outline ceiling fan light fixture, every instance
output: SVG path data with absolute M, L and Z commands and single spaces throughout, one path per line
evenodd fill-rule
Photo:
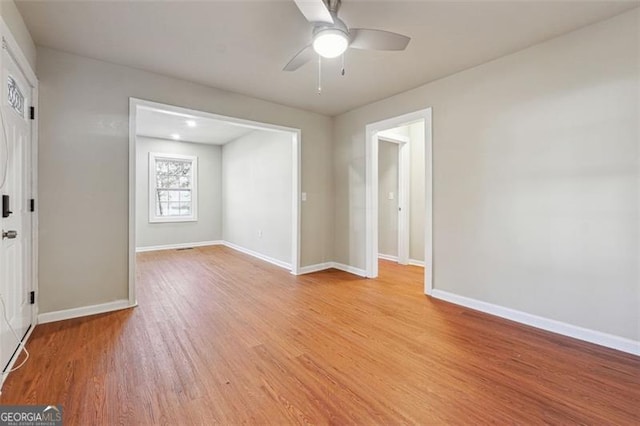
M 341 30 L 335 29 L 328 29 L 318 32 L 315 36 L 313 42 L 313 50 L 321 56 L 325 58 L 334 58 L 339 56 L 345 52 L 348 47 L 349 41 L 347 34 Z

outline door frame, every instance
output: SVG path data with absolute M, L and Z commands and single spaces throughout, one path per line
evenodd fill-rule
M 30 120 L 31 146 L 30 170 L 31 174 L 31 196 L 36 202 L 35 210 L 31 215 L 31 270 L 32 274 L 31 291 L 35 292 L 35 302 L 32 308 L 31 326 L 23 338 L 21 343 L 26 344 L 37 323 L 39 307 L 38 301 L 39 297 L 38 256 L 38 219 L 39 215 L 38 200 L 38 119 L 39 115 L 38 100 L 38 90 L 39 82 L 33 69 L 12 33 L 2 17 L 0 17 L 0 37 L 2 41 L 2 48 L 7 49 L 26 79 L 31 89 L 31 105 L 36 111 L 34 119 Z M 14 355 L 8 364 L 7 371 L 12 369 L 18 357 Z M 0 388 L 8 375 L 2 374 Z
M 399 207 L 397 225 L 397 263 L 404 265 L 409 264 L 410 232 L 410 140 L 407 136 L 384 134 L 377 133 L 373 135 L 377 142 L 384 141 L 398 145 L 398 205 Z
M 424 234 L 425 252 L 424 279 L 424 293 L 431 296 L 433 288 L 433 231 L 432 227 L 433 219 L 433 175 L 432 128 L 432 107 L 424 109 L 368 124 L 365 127 L 365 165 L 366 201 L 365 224 L 365 241 L 366 277 L 371 278 L 378 277 L 378 165 L 379 147 L 377 134 L 381 131 L 405 125 L 423 119 L 425 140 L 425 230 Z
M 301 133 L 300 129 L 259 122 L 166 104 L 130 97 L 129 102 L 129 247 L 128 258 L 129 266 L 128 293 L 130 306 L 137 306 L 136 287 L 136 239 L 135 234 L 136 220 L 136 120 L 138 107 L 144 107 L 168 111 L 176 113 L 215 119 L 259 130 L 287 132 L 291 134 L 292 139 L 292 244 L 291 274 L 298 275 L 300 267 L 301 199 Z

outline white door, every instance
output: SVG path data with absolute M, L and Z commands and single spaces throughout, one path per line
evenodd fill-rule
M 4 43 L 3 42 L 1 87 L 2 131 L 0 135 L 0 194 L 9 198 L 8 209 L 12 213 L 4 212 L 0 218 L 0 227 L 2 231 L 2 239 L 0 243 L 0 290 L 4 304 L 6 316 L 13 330 L 8 327 L 0 312 L 0 369 L 5 370 L 18 346 L 17 337 L 22 340 L 32 324 L 33 314 L 33 306 L 30 299 L 33 277 L 31 265 L 32 254 L 32 214 L 30 210 L 30 200 L 32 195 L 31 142 L 30 109 L 32 97 L 32 89 Z

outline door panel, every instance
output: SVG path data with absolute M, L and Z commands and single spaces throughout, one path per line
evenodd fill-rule
M 0 194 L 9 195 L 11 214 L 6 218 L 0 218 L 0 226 L 3 232 L 15 231 L 15 238 L 2 238 L 0 245 L 0 288 L 9 322 L 19 338 L 23 338 L 31 324 L 33 316 L 33 307 L 30 303 L 30 292 L 32 288 L 32 218 L 29 206 L 32 185 L 31 176 L 31 130 L 29 113 L 32 89 L 11 55 L 7 47 L 3 46 L 1 86 L 2 132 L 0 136 Z M 0 315 L 0 368 L 5 369 L 18 345 L 17 339 Z

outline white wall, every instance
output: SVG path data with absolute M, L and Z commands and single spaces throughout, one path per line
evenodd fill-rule
M 222 212 L 223 240 L 287 264 L 291 264 L 292 256 L 292 238 L 293 168 L 294 164 L 291 133 L 263 131 L 257 130 L 222 146 Z
M 0 0 L 0 15 L 12 34 L 33 70 L 35 71 L 36 67 L 36 47 L 20 13 L 17 8 L 13 0 Z
M 137 161 L 136 170 L 136 247 L 141 248 L 153 246 L 212 241 L 222 240 L 221 178 L 222 180 L 221 147 L 216 145 L 158 139 L 138 136 L 136 150 Z M 198 220 L 189 222 L 171 222 L 149 223 L 149 156 L 150 152 L 186 155 L 192 155 L 198 157 L 198 178 L 197 182 L 198 198 Z
M 380 140 L 379 145 L 378 178 L 379 176 L 378 197 L 378 253 L 398 257 L 398 220 L 399 158 L 399 144 Z M 393 199 L 389 200 L 389 193 L 393 193 Z
M 40 208 L 40 290 L 39 308 L 41 313 L 103 303 L 128 297 L 128 158 L 129 96 L 229 116 L 302 129 L 302 191 L 307 192 L 308 200 L 301 206 L 301 266 L 332 261 L 332 217 L 333 207 L 331 166 L 332 120 L 328 117 L 144 71 L 78 56 L 39 46 L 37 73 L 40 80 L 39 160 Z
M 334 178 L 335 182 L 335 261 L 361 268 L 365 267 L 365 124 L 429 107 L 433 108 L 434 288 L 456 294 L 629 339 L 640 340 L 639 213 L 639 132 L 640 58 L 639 9 L 443 79 L 338 116 L 335 120 Z

